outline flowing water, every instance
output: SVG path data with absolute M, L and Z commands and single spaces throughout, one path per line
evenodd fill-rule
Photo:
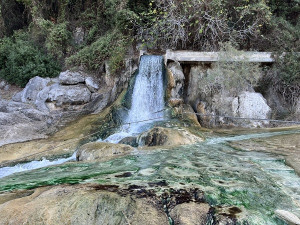
M 118 143 L 122 139 L 129 136 L 134 136 L 148 129 L 153 122 L 160 120 L 164 118 L 164 97 L 163 74 L 163 56 L 142 56 L 140 61 L 139 72 L 136 78 L 132 96 L 132 104 L 127 117 L 123 120 L 124 124 L 119 131 L 105 139 L 104 142 Z
M 300 179 L 293 169 L 287 166 L 282 156 L 269 153 L 242 150 L 237 150 L 227 143 L 232 142 L 269 138 L 273 136 L 284 137 L 284 135 L 300 135 L 300 129 L 286 131 L 257 133 L 227 136 L 221 135 L 208 138 L 202 143 L 164 149 L 160 147 L 150 150 L 142 150 L 136 149 L 131 155 L 104 162 L 66 162 L 75 158 L 75 154 L 69 158 L 52 161 L 45 160 L 32 162 L 11 167 L 0 168 L 0 191 L 8 191 L 18 189 L 29 189 L 46 185 L 89 183 L 117 185 L 121 187 L 142 187 L 148 189 L 153 189 L 158 193 L 171 188 L 199 188 L 205 192 L 205 198 L 211 205 L 230 206 L 236 206 L 243 211 L 238 215 L 238 219 L 241 223 L 263 225 L 284 224 L 274 216 L 274 210 L 279 209 L 287 210 L 300 216 Z M 141 58 L 141 63 L 132 95 L 132 106 L 120 129 L 116 134 L 109 137 L 106 141 L 117 142 L 124 137 L 135 135 L 150 127 L 149 119 L 159 120 L 164 118 L 164 112 L 152 113 L 164 109 L 162 77 L 162 58 L 157 56 L 145 56 Z M 132 123 L 141 120 L 145 122 L 139 124 Z M 129 128 L 127 123 L 131 123 Z

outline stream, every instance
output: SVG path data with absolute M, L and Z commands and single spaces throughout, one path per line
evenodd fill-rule
M 95 161 L 85 162 L 75 162 L 75 153 L 68 158 L 63 158 L 50 161 L 46 159 L 17 165 L 13 167 L 6 167 L 0 168 L 0 192 L 22 189 L 30 189 L 47 185 L 90 183 L 116 185 L 123 188 L 130 187 L 152 189 L 159 193 L 171 188 L 178 189 L 198 188 L 204 191 L 206 201 L 211 205 L 224 207 L 235 206 L 242 210 L 238 215 L 238 221 L 242 224 L 253 224 L 262 225 L 285 224 L 274 216 L 275 209 L 286 210 L 300 216 L 300 178 L 293 169 L 287 166 L 283 157 L 271 153 L 251 151 L 244 149 L 237 150 L 228 144 L 230 142 L 254 139 L 263 139 L 275 136 L 281 136 L 300 133 L 299 129 L 292 130 L 228 135 L 210 136 L 203 142 L 196 144 L 164 148 L 158 146 L 150 150 L 143 150 L 136 148 L 131 155 L 100 163 Z M 148 66 L 141 70 L 137 78 L 139 85 L 137 91 L 133 90 L 133 99 L 143 99 L 150 103 L 146 105 L 143 101 L 134 102 L 123 123 L 127 123 L 152 118 L 157 122 L 164 115 L 161 111 L 155 118 L 151 112 L 159 111 L 164 105 L 163 100 L 163 91 L 162 80 L 158 85 L 157 80 L 162 79 L 162 71 L 160 67 L 151 66 L 152 70 Z M 116 143 L 123 138 L 138 134 L 152 126 L 152 121 L 130 126 L 121 126 L 119 131 L 103 140 L 97 140 Z M 156 73 L 148 87 L 141 78 L 147 78 L 149 73 Z M 156 59 L 155 66 L 163 58 L 148 58 L 152 64 Z M 158 103 L 146 97 L 155 94 Z M 147 94 L 143 95 L 142 88 Z M 142 64 L 146 58 L 142 57 Z

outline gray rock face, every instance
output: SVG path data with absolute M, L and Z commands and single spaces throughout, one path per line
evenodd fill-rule
M 57 84 L 53 84 L 50 88 L 48 95 L 47 101 L 54 102 L 56 106 L 59 106 L 63 104 L 82 104 L 87 103 L 90 101 L 91 97 L 91 93 L 87 87 L 81 84 L 77 85 L 68 86 L 64 86 Z
M 91 92 L 95 92 L 99 90 L 99 85 L 92 79 L 94 78 L 88 77 L 85 79 L 85 83 L 87 87 Z
M 170 98 L 181 99 L 183 98 L 183 94 L 184 80 L 185 79 L 182 68 L 178 62 L 173 62 L 168 65 L 169 73 L 169 77 L 168 75 L 169 80 L 170 96 Z
M 32 106 L 24 103 L 20 103 L 2 100 L 0 103 L 0 146 L 7 144 L 17 142 L 21 142 L 41 138 L 45 138 L 47 135 L 47 130 L 49 127 L 48 120 L 51 120 L 51 116 L 33 108 Z
M 95 113 L 100 112 L 117 98 L 118 94 L 123 90 L 136 67 L 135 61 L 132 59 L 126 60 L 126 69 L 122 72 L 122 76 L 111 77 L 109 85 L 106 82 L 106 78 L 101 81 L 104 86 L 100 89 L 100 84 L 94 81 L 90 78 L 85 78 L 82 73 L 78 72 L 65 71 L 60 74 L 59 78 L 49 78 L 33 77 L 23 90 L 15 95 L 12 101 L 0 101 L 0 145 L 25 141 L 47 137 L 48 134 L 55 131 L 58 126 L 74 120 L 79 116 L 94 112 Z M 7 85 L 6 82 L 1 82 L 1 85 Z
M 79 72 L 72 72 L 68 70 L 67 71 L 61 72 L 59 76 L 59 80 L 60 84 L 67 85 L 73 85 L 86 82 L 85 81 L 85 79 L 83 75 Z
M 259 93 L 244 92 L 241 94 L 233 100 L 232 105 L 233 115 L 239 117 L 253 118 L 262 119 L 268 119 L 270 115 L 271 111 L 271 108 L 267 105 L 266 101 L 263 96 Z M 267 124 L 270 122 L 266 121 L 252 121 L 253 126 L 258 126 L 262 124 Z
M 205 76 L 206 70 L 203 66 L 199 65 L 200 66 L 192 66 L 190 70 L 189 76 L 188 80 L 189 79 L 188 87 L 186 95 L 186 102 L 192 105 L 195 105 L 196 100 L 200 97 L 199 94 L 201 86 L 201 79 Z
M 35 102 L 36 99 L 39 92 L 46 87 L 51 80 L 48 78 L 42 78 L 37 76 L 31 79 L 30 79 L 25 88 L 20 92 L 13 96 L 13 100 L 15 101 L 26 102 Z

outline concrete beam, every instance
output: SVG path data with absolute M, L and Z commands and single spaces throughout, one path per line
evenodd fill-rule
M 165 63 L 169 60 L 181 62 L 215 62 L 219 60 L 219 52 L 206 52 L 184 51 L 177 51 L 167 50 L 165 56 Z M 227 60 L 234 61 L 241 61 L 245 60 L 251 62 L 274 62 L 274 59 L 271 57 L 272 53 L 270 52 L 244 52 L 242 56 L 238 56 Z

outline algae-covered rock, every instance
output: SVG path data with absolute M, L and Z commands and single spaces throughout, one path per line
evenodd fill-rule
M 177 129 L 179 130 L 174 129 L 158 127 L 156 127 L 152 129 L 141 134 L 138 138 L 139 147 L 140 146 L 166 146 L 181 145 L 192 144 L 203 141 L 203 139 L 195 135 L 184 129 Z
M 90 160 L 105 161 L 122 156 L 130 154 L 134 149 L 131 146 L 122 144 L 115 144 L 103 142 L 93 142 L 84 145 L 80 147 L 77 153 L 76 157 L 78 161 L 86 161 Z

